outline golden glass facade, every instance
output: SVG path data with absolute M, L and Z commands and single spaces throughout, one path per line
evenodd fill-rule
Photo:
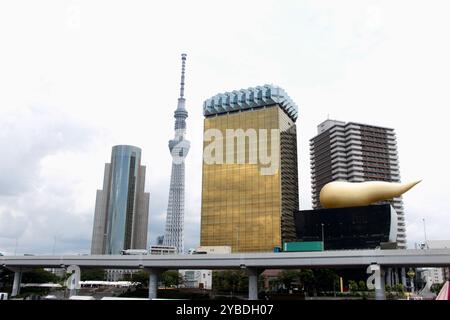
M 298 186 L 297 163 L 296 128 L 294 121 L 277 105 L 257 109 L 210 116 L 204 119 L 204 131 L 217 128 L 222 133 L 223 139 L 218 139 L 217 143 L 222 143 L 224 152 L 223 158 L 223 164 L 209 164 L 203 161 L 202 200 L 201 217 L 201 246 L 231 246 L 233 252 L 245 252 L 272 251 L 275 246 L 281 246 L 282 242 L 287 240 L 291 241 L 295 240 L 295 231 L 293 217 L 293 211 L 298 209 Z M 245 139 L 245 164 L 227 163 L 225 154 L 226 146 L 226 129 L 254 129 L 258 132 L 262 129 L 266 129 L 270 155 L 271 143 L 278 143 L 278 154 L 272 155 L 278 164 L 274 174 L 263 175 L 260 168 L 268 168 L 268 164 L 262 164 L 259 157 L 256 164 L 249 163 L 249 150 L 254 152 L 257 145 L 249 143 L 250 139 Z M 277 129 L 278 135 L 276 139 L 271 138 L 271 129 Z M 238 159 L 237 147 L 235 142 L 234 159 Z M 204 141 L 204 150 L 212 142 Z

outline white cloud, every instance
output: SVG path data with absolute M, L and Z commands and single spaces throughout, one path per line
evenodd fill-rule
M 0 120 L 1 133 L 0 142 L 3 151 L 0 161 L 0 240 L 9 252 L 37 251 L 48 252 L 52 250 L 54 236 L 58 236 L 62 241 L 71 239 L 78 243 L 83 242 L 84 248 L 90 237 L 89 226 L 91 224 L 93 203 L 95 191 L 85 187 L 87 183 L 90 188 L 89 178 L 95 175 L 95 167 L 79 165 L 83 163 L 91 163 L 95 151 L 96 143 L 104 138 L 101 131 L 79 122 L 56 108 L 40 106 L 41 107 L 27 107 L 2 110 Z
M 28 226 L 28 222 L 23 213 L 13 212 L 10 208 L 6 207 L 0 207 L 0 221 L 3 221 L 0 225 L 0 234 L 2 238 L 16 239 L 20 237 L 24 232 Z

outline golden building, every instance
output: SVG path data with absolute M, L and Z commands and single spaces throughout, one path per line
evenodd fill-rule
M 283 241 L 295 241 L 294 210 L 298 210 L 298 184 L 296 131 L 297 107 L 282 88 L 267 85 L 253 88 L 216 95 L 204 102 L 204 146 L 201 219 L 201 246 L 231 246 L 233 252 L 272 251 L 274 247 L 281 246 Z

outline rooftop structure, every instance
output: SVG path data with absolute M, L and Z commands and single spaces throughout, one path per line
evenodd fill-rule
M 275 104 L 279 105 L 294 122 L 295 122 L 298 116 L 298 107 L 288 95 L 285 90 L 277 86 L 265 84 L 267 85 L 261 86 L 227 92 L 218 94 L 208 99 L 204 103 L 203 112 L 204 116 L 208 116 L 217 114 L 230 113 L 237 111 L 251 110 Z

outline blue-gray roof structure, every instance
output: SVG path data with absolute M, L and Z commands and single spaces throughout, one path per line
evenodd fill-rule
M 252 109 L 278 104 L 295 123 L 298 116 L 298 107 L 289 96 L 283 88 L 267 84 L 263 86 L 260 86 L 228 92 L 218 94 L 204 101 L 203 112 L 204 116 L 208 116 Z

